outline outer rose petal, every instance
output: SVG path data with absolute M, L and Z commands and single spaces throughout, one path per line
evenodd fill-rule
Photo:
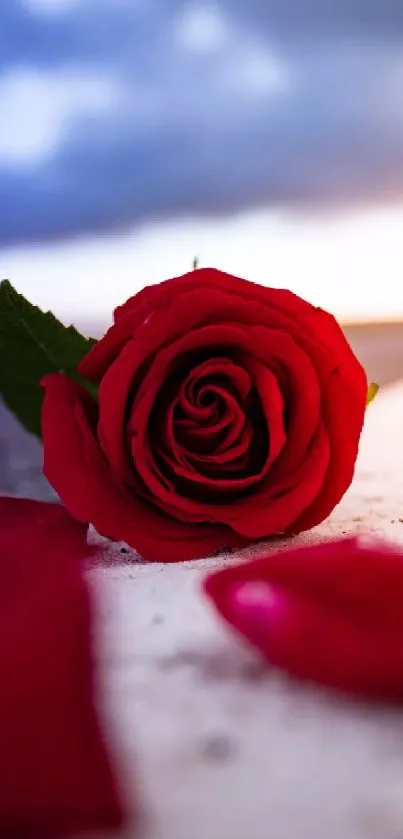
M 364 373 L 353 390 L 348 384 L 343 372 L 339 371 L 329 380 L 323 395 L 323 407 L 324 421 L 328 430 L 328 436 L 331 448 L 328 470 L 321 491 L 311 505 L 306 508 L 295 522 L 287 529 L 287 533 L 294 534 L 310 529 L 324 520 L 329 515 L 348 489 L 353 478 L 364 417 L 367 391 L 367 381 Z
M 199 289 L 206 295 L 207 290 L 213 292 L 210 296 L 213 302 L 215 292 L 223 292 L 232 295 L 245 303 L 254 303 L 265 308 L 271 319 L 270 326 L 282 328 L 291 332 L 315 334 L 316 338 L 327 350 L 329 355 L 338 358 L 348 366 L 351 385 L 357 384 L 362 377 L 362 368 L 355 357 L 342 330 L 334 317 L 329 313 L 312 305 L 289 290 L 266 287 L 212 268 L 201 268 L 184 275 L 144 289 L 115 310 L 115 324 L 123 317 L 132 317 L 133 335 L 140 323 L 159 310 L 164 309 L 172 298 Z M 256 323 L 262 322 L 256 318 Z
M 341 690 L 377 698 L 403 700 L 403 550 L 377 540 L 361 537 L 316 545 L 268 555 L 252 562 L 213 573 L 205 580 L 205 588 L 221 615 L 274 665 L 284 669 L 294 676 Z
M 117 485 L 96 438 L 96 404 L 81 386 L 62 374 L 52 374 L 43 380 L 45 391 L 42 413 L 42 427 L 44 443 L 44 473 L 56 490 L 72 515 L 80 521 L 92 523 L 100 534 L 114 540 L 125 541 L 134 548 L 145 558 L 152 561 L 171 562 L 201 557 L 225 547 L 233 548 L 245 545 L 247 541 L 227 528 L 219 526 L 197 525 L 187 526 L 163 514 L 154 507 Z
M 79 366 L 79 371 L 81 375 L 95 382 L 99 382 L 109 366 L 117 356 L 127 340 L 134 335 L 136 331 L 149 317 L 151 300 L 157 287 L 150 287 L 142 290 L 115 311 L 115 323 L 109 329 L 102 340 L 98 342 L 82 360 Z
M 14 498 L 0 498 L 0 835 L 6 839 L 49 839 L 85 830 L 119 828 L 122 821 L 121 807 L 94 708 L 93 666 L 91 644 L 91 609 L 80 561 L 88 552 L 85 527 L 70 518 L 62 506 Z
M 353 358 L 356 364 L 351 368 L 351 375 L 357 377 L 362 371 L 339 325 L 332 315 L 312 305 L 288 290 L 268 288 L 212 268 L 204 268 L 144 289 L 115 310 L 115 322 L 108 331 L 107 336 L 95 345 L 81 363 L 80 370 L 83 376 L 99 381 L 127 339 L 136 334 L 140 326 L 149 323 L 154 313 L 165 309 L 173 298 L 179 299 L 182 295 L 199 290 L 206 300 L 211 300 L 210 309 L 213 309 L 214 298 L 217 292 L 231 295 L 242 303 L 255 303 L 267 310 L 270 317 L 269 326 L 283 328 L 287 331 L 315 333 L 316 337 L 329 351 L 350 365 Z M 186 329 L 186 322 L 183 318 L 177 325 Z M 260 319 L 256 318 L 256 323 L 261 323 Z

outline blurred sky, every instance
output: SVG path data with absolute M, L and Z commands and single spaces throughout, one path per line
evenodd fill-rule
M 144 285 L 190 269 L 193 258 L 263 283 L 288 287 L 345 318 L 403 316 L 403 0 L 69 0 L 0 0 L 0 273 L 39 304 L 80 322 L 106 321 L 113 306 Z

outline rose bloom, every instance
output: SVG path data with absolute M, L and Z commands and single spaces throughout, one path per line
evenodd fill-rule
M 207 267 L 142 290 L 114 312 L 114 324 L 79 364 L 79 374 L 99 386 L 97 402 L 83 386 L 61 374 L 46 376 L 43 410 L 44 472 L 71 514 L 82 522 L 91 522 L 101 535 L 128 543 L 148 560 L 171 561 L 192 559 L 282 533 L 295 534 L 319 524 L 339 502 L 352 480 L 366 404 L 367 379 L 334 317 L 286 290 L 267 288 Z

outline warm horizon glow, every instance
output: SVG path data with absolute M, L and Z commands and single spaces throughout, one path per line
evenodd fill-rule
M 51 309 L 61 317 L 84 323 L 107 323 L 115 306 L 144 286 L 191 270 L 194 257 L 198 257 L 200 266 L 214 266 L 262 284 L 288 288 L 315 304 L 332 311 L 342 321 L 395 319 L 403 318 L 403 207 L 379 209 L 329 218 L 304 218 L 267 210 L 247 212 L 226 219 L 156 222 L 124 234 L 0 251 L 0 276 L 8 279 L 24 294 L 41 307 Z

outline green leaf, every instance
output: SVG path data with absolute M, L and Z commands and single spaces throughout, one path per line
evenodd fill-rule
M 198 257 L 194 257 L 192 265 L 193 269 L 194 270 L 198 269 L 199 265 L 199 261 Z
M 373 401 L 378 392 L 379 388 L 379 384 L 375 383 L 371 383 L 368 388 L 367 399 L 367 403 L 366 401 L 367 406 Z
M 32 304 L 16 291 L 7 279 L 0 283 L 0 394 L 6 404 L 28 431 L 40 437 L 41 433 L 40 415 L 43 393 L 39 383 L 44 375 L 55 372 L 63 372 L 79 381 L 93 392 L 94 388 L 77 374 L 77 364 L 96 342 L 83 336 L 72 326 L 66 327 L 50 312 L 44 312 L 36 306 Z

